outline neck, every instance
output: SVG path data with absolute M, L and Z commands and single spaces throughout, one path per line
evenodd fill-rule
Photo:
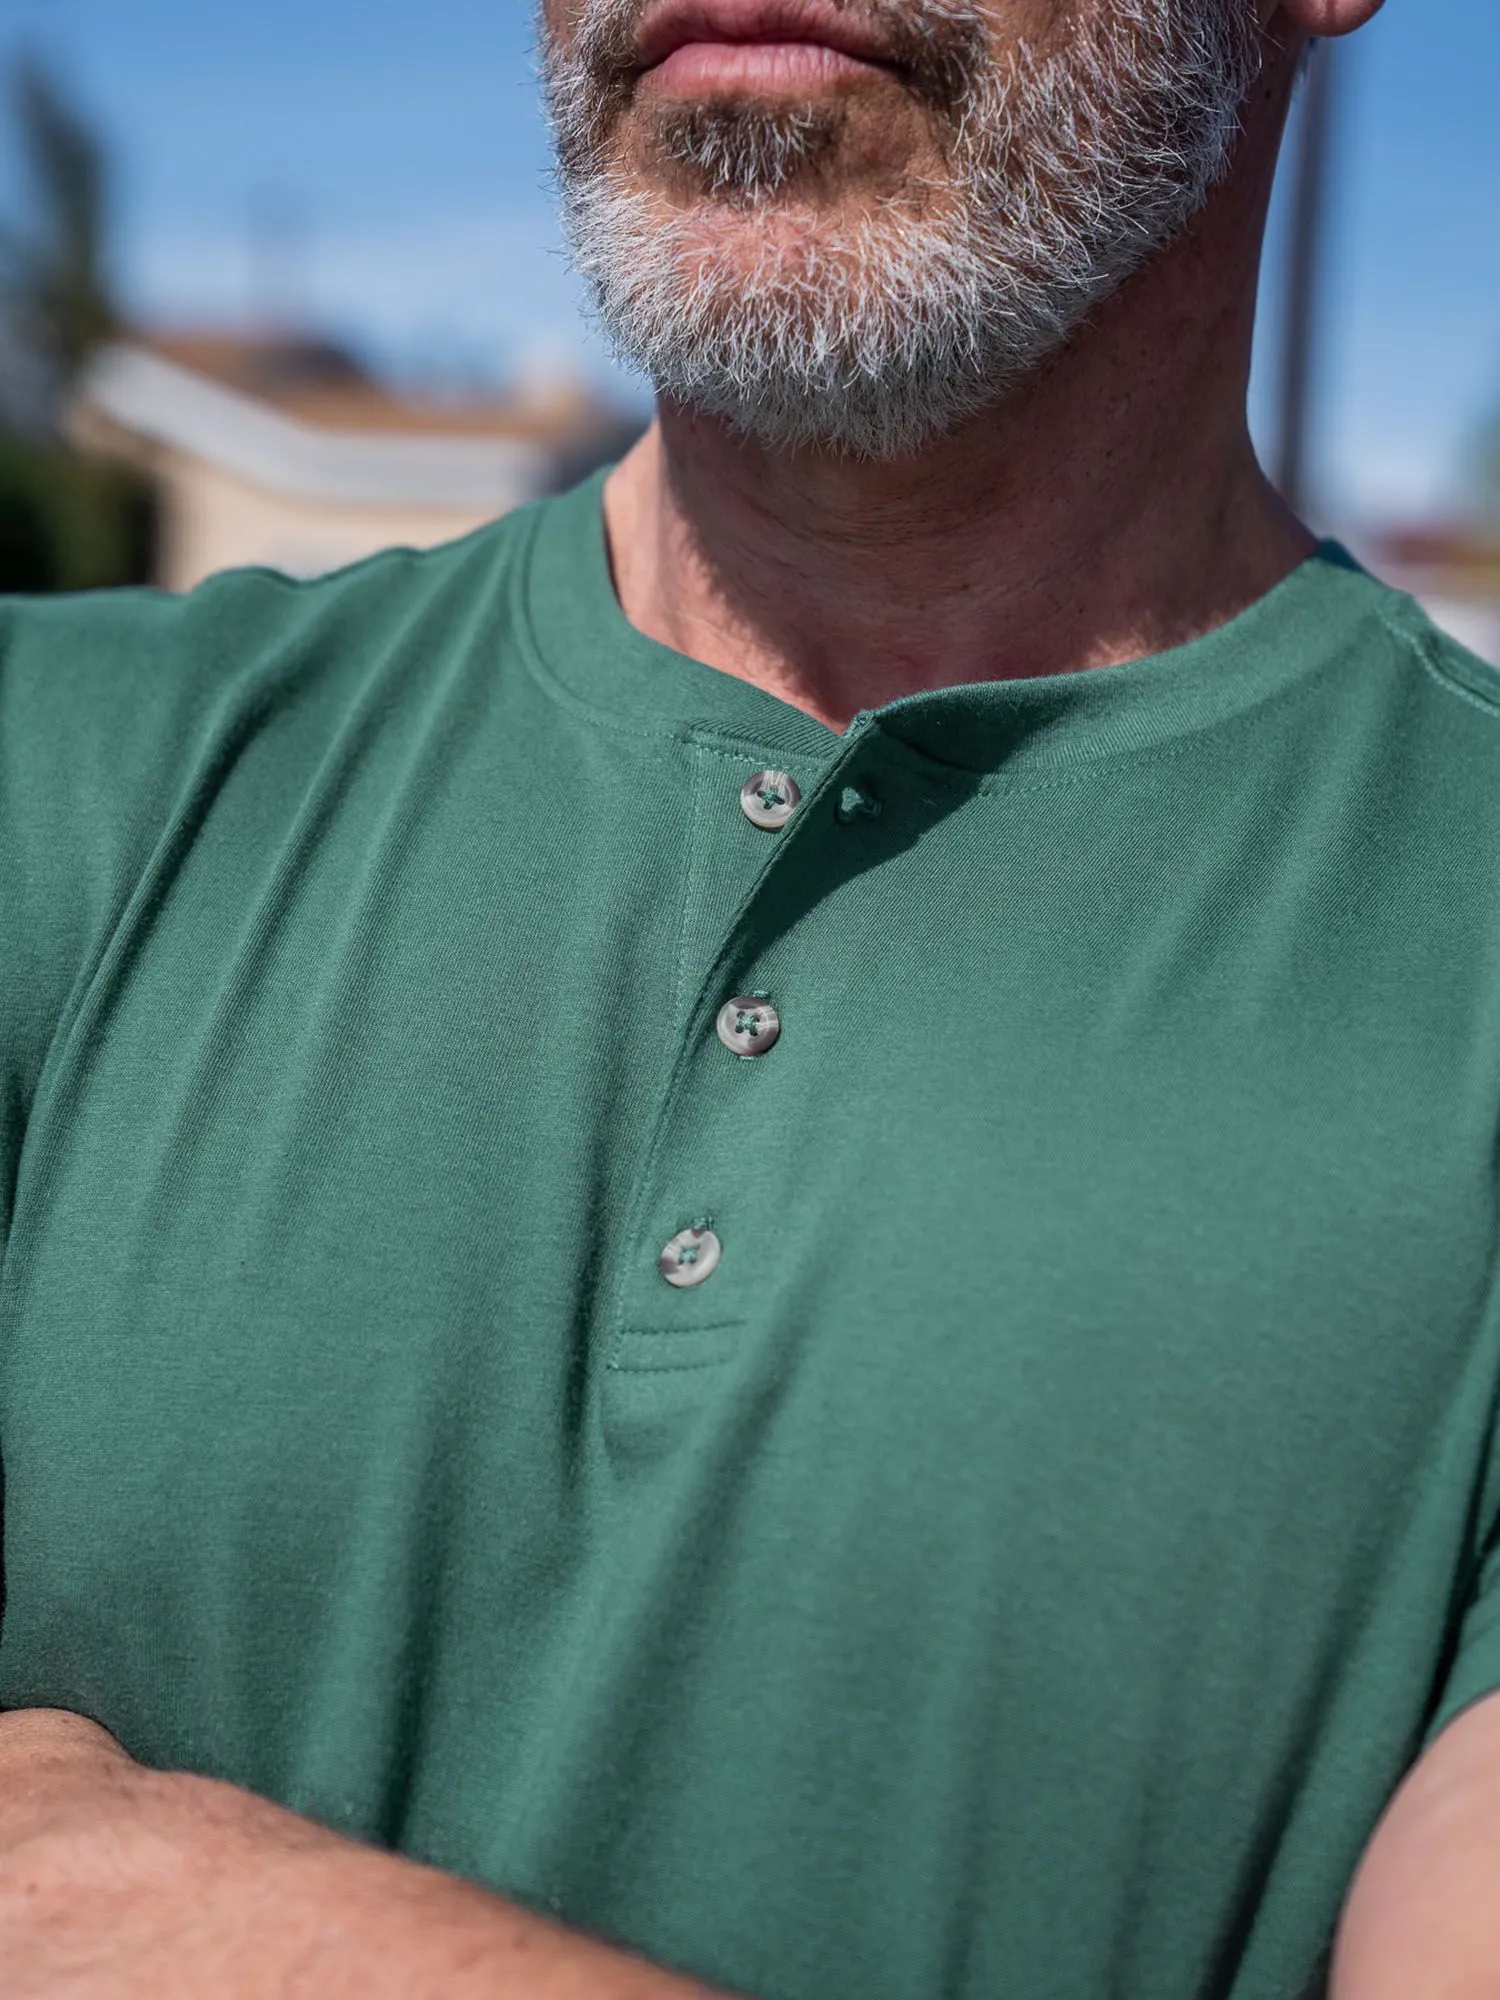
M 1286 92 L 1271 86 L 1250 114 L 1241 159 L 1196 228 L 1125 288 L 1058 360 L 967 427 L 900 465 L 874 464 L 813 452 L 771 453 L 692 411 L 669 406 L 606 485 L 606 520 L 617 585 L 626 617 L 649 637 L 766 689 L 840 731 L 855 713 L 928 688 L 1097 668 L 1159 652 L 1225 623 L 1284 577 L 1315 545 L 1271 491 L 1255 460 L 1245 421 L 1256 268 Z

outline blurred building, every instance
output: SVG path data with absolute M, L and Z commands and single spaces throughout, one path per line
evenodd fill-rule
M 1500 667 L 1500 531 L 1479 525 L 1438 525 L 1393 529 L 1378 538 L 1368 553 L 1369 566 L 1387 581 L 1417 597 L 1437 623 L 1486 660 Z
M 636 429 L 583 388 L 557 383 L 500 399 L 464 402 L 405 396 L 375 381 L 345 348 L 313 337 L 183 334 L 136 338 L 104 349 L 88 369 L 69 413 L 69 432 L 79 448 L 143 471 L 155 488 L 159 529 L 158 582 L 179 591 L 224 568 L 256 563 L 301 576 L 323 573 L 391 545 L 430 546 L 463 534 L 510 509 L 570 483 L 623 451 Z

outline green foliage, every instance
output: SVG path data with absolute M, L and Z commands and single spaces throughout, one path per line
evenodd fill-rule
M 9 484 L 0 477 L 0 594 L 11 592 L 35 593 L 52 591 L 59 587 L 56 554 L 50 524 L 35 495 L 22 484 Z
M 109 171 L 104 149 L 51 74 L 35 61 L 22 60 L 14 71 L 9 104 L 25 172 L 26 205 L 20 219 L 0 226 L 0 313 L 5 341 L 32 390 L 33 407 L 14 413 L 10 431 L 0 421 L 0 591 L 36 592 L 83 589 L 141 581 L 150 575 L 153 534 L 151 496 L 142 481 L 123 471 L 83 461 L 69 452 L 60 438 L 60 412 L 96 348 L 116 332 L 120 322 L 108 281 Z
M 58 450 L 33 447 L 0 437 L 0 591 L 38 592 L 87 589 L 139 582 L 149 578 L 154 535 L 151 493 L 141 481 L 118 469 L 94 465 Z
M 65 395 L 97 346 L 114 333 L 119 323 L 107 280 L 108 176 L 104 149 L 49 73 L 37 62 L 24 58 L 13 73 L 12 106 L 27 182 L 29 214 L 23 224 L 0 231 L 0 276 L 12 338 L 39 363 L 54 393 Z

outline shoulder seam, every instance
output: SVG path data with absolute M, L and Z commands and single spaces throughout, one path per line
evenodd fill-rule
M 1500 686 L 1494 701 L 1466 686 L 1447 671 L 1433 642 L 1435 630 L 1409 629 L 1394 619 L 1384 606 L 1379 606 L 1376 613 L 1390 634 L 1403 644 L 1414 648 L 1423 669 L 1442 691 L 1480 712 L 1492 721 L 1500 722 Z
M 466 536 L 428 548 L 416 548 L 403 544 L 394 544 L 324 572 L 305 576 L 292 574 L 265 563 L 242 564 L 210 574 L 190 591 L 182 594 L 184 600 L 218 583 L 237 579 L 264 583 L 291 594 L 313 594 L 363 576 L 375 569 L 408 566 L 439 554 L 470 538 Z M 483 529 L 470 532 L 476 536 Z
M 382 569 L 427 565 L 470 545 L 477 544 L 530 509 L 536 503 L 524 503 L 459 534 L 425 547 L 401 542 L 389 544 L 323 572 L 304 576 L 293 574 L 267 563 L 238 564 L 210 574 L 179 598 L 184 602 L 220 582 L 235 579 L 260 581 L 292 594 L 315 594 Z

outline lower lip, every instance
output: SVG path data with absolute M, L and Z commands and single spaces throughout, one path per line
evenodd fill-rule
M 645 74 L 652 85 L 676 94 L 706 90 L 738 90 L 757 93 L 802 92 L 886 72 L 883 65 L 861 60 L 814 42 L 702 42 L 683 44 Z

